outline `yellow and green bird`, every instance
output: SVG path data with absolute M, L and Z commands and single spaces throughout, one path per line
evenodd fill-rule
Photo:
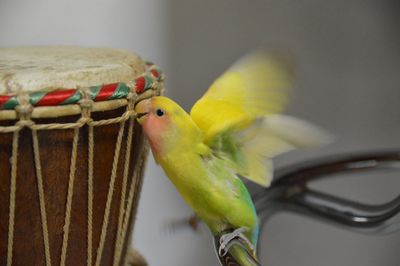
M 293 74 L 290 65 L 277 56 L 273 56 L 257 51 L 245 57 L 237 62 L 212 84 L 205 94 L 197 101 L 188 115 L 178 104 L 166 97 L 155 97 L 139 102 L 135 108 L 140 123 L 149 141 L 155 160 L 162 168 L 185 200 L 200 218 L 209 228 L 213 234 L 218 236 L 229 230 L 233 230 L 232 235 L 246 238 L 252 254 L 256 260 L 255 248 L 258 240 L 259 226 L 254 205 L 247 189 L 240 177 L 246 178 L 262 186 L 269 186 L 273 173 L 272 158 L 277 155 L 297 148 L 317 146 L 329 141 L 329 135 L 320 129 L 304 121 L 285 115 L 279 114 L 283 109 L 287 101 L 288 92 L 293 82 Z M 240 265 L 254 265 L 247 257 L 244 250 L 234 245 L 229 251 Z M 222 253 L 226 252 L 225 247 L 229 244 L 222 241 L 230 238 L 221 238 Z

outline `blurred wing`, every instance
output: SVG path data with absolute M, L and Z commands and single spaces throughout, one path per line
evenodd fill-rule
M 288 96 L 288 91 L 292 85 L 293 79 L 293 75 L 291 65 L 281 57 L 277 55 L 268 55 L 263 52 L 255 52 L 240 60 L 229 69 L 213 83 L 206 93 L 194 105 L 190 113 L 191 117 L 205 134 L 207 143 L 211 143 L 222 134 L 232 129 L 234 130 L 246 127 L 257 117 L 269 114 L 281 112 L 286 104 Z
M 293 72 L 289 63 L 276 55 L 268 55 L 259 51 L 244 58 L 234 65 L 219 78 L 215 81 L 205 94 L 193 107 L 190 114 L 192 118 L 204 133 L 206 143 L 218 157 L 225 159 L 227 166 L 235 170 L 237 174 L 263 186 L 268 186 L 272 178 L 273 167 L 271 159 L 279 154 L 298 148 L 315 146 L 329 142 L 330 136 L 318 128 L 304 121 L 287 116 L 276 114 L 282 111 L 287 101 L 288 93 L 293 81 Z
M 234 167 L 238 174 L 262 186 L 268 186 L 272 179 L 273 167 L 272 158 L 280 154 L 299 148 L 307 148 L 319 146 L 329 143 L 333 141 L 333 137 L 322 129 L 302 120 L 289 116 L 276 114 L 259 118 L 249 127 L 232 135 L 234 141 L 237 155 L 233 156 L 228 152 L 221 149 L 222 154 L 226 156 L 227 161 L 231 162 L 231 167 Z

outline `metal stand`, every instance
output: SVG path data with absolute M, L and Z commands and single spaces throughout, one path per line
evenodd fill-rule
M 311 162 L 307 162 L 280 169 L 275 172 L 275 178 L 271 186 L 266 189 L 259 189 L 253 193 L 253 199 L 262 225 L 275 213 L 281 211 L 289 211 L 344 227 L 354 231 L 365 233 L 386 234 L 400 231 L 400 187 L 398 196 L 389 202 L 377 205 L 365 204 L 344 199 L 334 195 L 311 189 L 307 186 L 309 182 L 319 179 L 331 178 L 335 174 L 370 173 L 379 170 L 400 170 L 400 151 L 382 151 L 347 155 L 339 155 L 328 157 Z M 225 257 L 219 258 L 222 265 L 228 265 L 227 261 L 233 265 L 238 265 L 233 263 L 228 253 Z M 215 245 L 218 251 L 217 240 Z

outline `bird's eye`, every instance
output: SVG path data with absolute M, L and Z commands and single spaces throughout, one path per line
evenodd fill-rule
M 160 109 L 156 109 L 156 112 L 155 112 L 158 117 L 160 117 L 164 116 L 165 112 L 164 110 Z

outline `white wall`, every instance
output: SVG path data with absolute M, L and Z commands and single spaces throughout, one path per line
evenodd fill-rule
M 264 44 L 292 51 L 298 59 L 298 83 L 289 112 L 325 127 L 339 137 L 339 143 L 318 152 L 298 152 L 277 159 L 279 165 L 334 151 L 363 150 L 375 147 L 400 147 L 399 103 L 400 97 L 398 68 L 400 60 L 398 20 L 399 6 L 393 1 L 282 1 L 205 0 L 201 1 L 163 0 L 131 1 L 127 0 L 53 1 L 49 0 L 21 1 L 1 0 L 0 5 L 0 46 L 43 44 L 73 44 L 93 46 L 108 46 L 129 49 L 161 65 L 167 76 L 168 94 L 188 109 L 216 76 L 246 51 Z M 399 234 L 381 237 L 360 235 L 288 214 L 281 214 L 272 218 L 262 236 L 263 253 L 261 257 L 265 265 L 364 265 L 396 265 L 400 259 L 398 251 L 400 240 Z M 159 168 L 149 161 L 135 231 L 134 243 L 152 265 L 216 265 L 209 233 L 205 227 L 196 235 L 188 230 L 169 234 L 163 229 L 169 221 L 189 216 L 191 212 Z M 372 202 L 392 197 L 400 186 L 399 178 L 393 175 L 385 177 L 384 182 L 375 178 L 360 182 L 356 180 L 348 184 L 340 180 L 319 184 L 319 187 Z
M 134 51 L 146 58 L 157 60 L 161 66 L 165 64 L 165 33 L 163 25 L 166 23 L 165 2 L 160 0 L 135 1 L 123 0 L 111 1 L 107 0 L 69 1 L 64 0 L 60 1 L 41 0 L 31 1 L 24 1 L 2 0 L 0 4 L 0 27 L 1 31 L 0 40 L 1 46 L 24 45 L 70 45 L 103 46 L 127 49 Z

